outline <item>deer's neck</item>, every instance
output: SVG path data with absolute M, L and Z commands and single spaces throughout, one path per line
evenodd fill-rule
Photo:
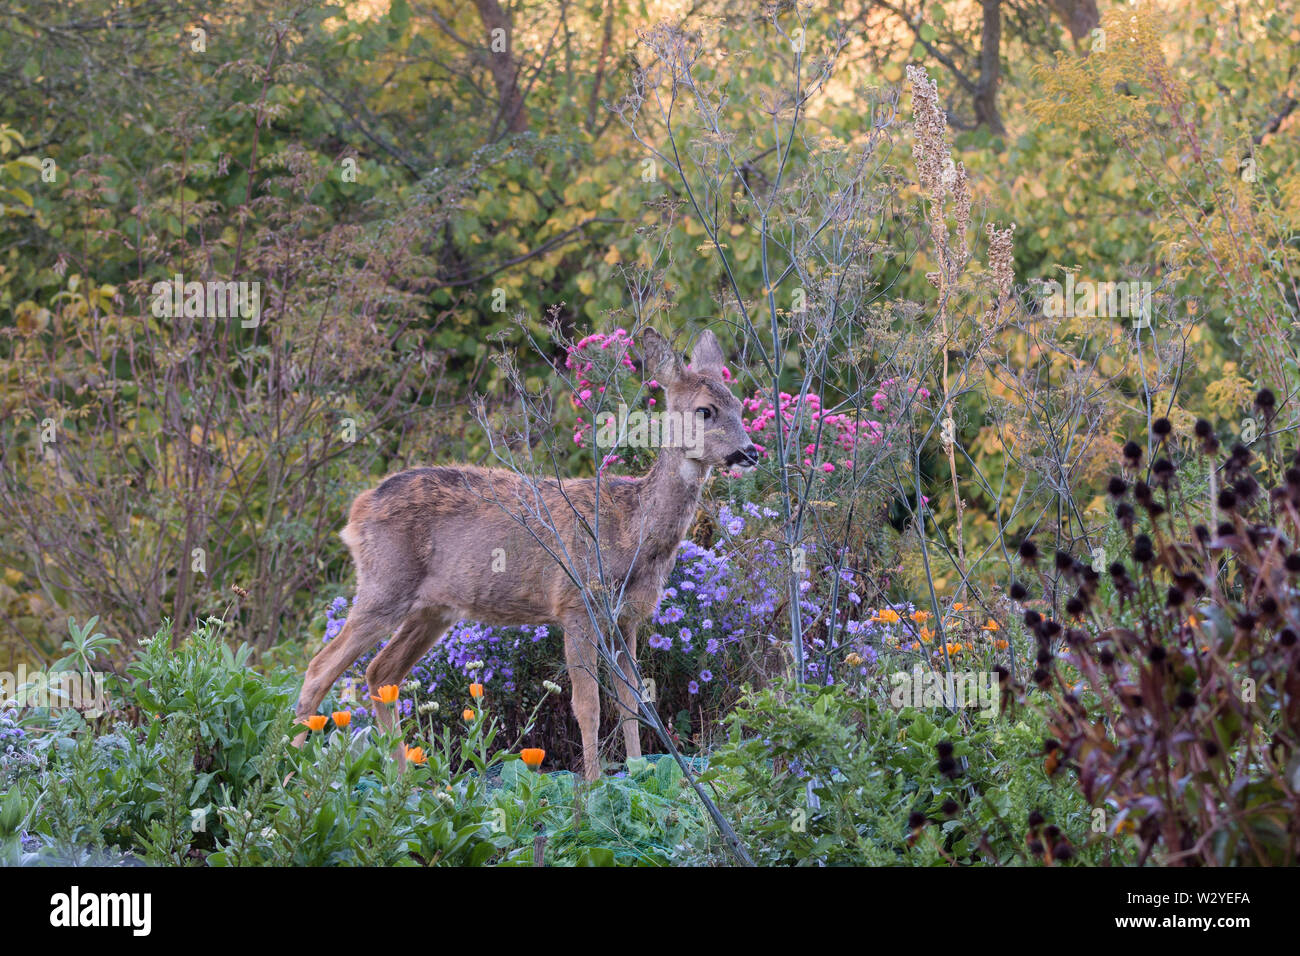
M 662 553 L 672 554 L 686 533 L 697 510 L 701 490 L 710 473 L 710 468 L 697 460 L 686 457 L 682 449 L 664 448 L 646 476 L 642 501 L 645 512 L 643 518 L 647 540 L 658 546 L 652 550 Z

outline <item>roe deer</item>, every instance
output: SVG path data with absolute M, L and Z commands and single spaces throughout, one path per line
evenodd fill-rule
M 742 424 L 742 405 L 723 382 L 723 355 L 712 332 L 701 333 L 688 370 L 660 333 L 648 328 L 643 335 L 644 374 L 665 386 L 668 433 L 648 474 L 637 478 L 601 478 L 598 515 L 596 479 L 532 480 L 508 470 L 471 467 L 423 467 L 399 473 L 355 497 L 342 538 L 350 549 L 357 571 L 357 596 L 342 631 L 309 663 L 295 713 L 301 719 L 314 713 L 333 683 L 358 657 L 388 635 L 396 634 L 370 663 L 365 676 L 370 688 L 401 683 L 415 663 L 461 618 L 500 625 L 553 624 L 562 627 L 572 707 L 581 730 L 585 778 L 598 777 L 599 661 L 591 610 L 575 578 L 589 594 L 601 586 L 622 594 L 617 620 L 633 665 L 636 659 L 636 626 L 655 610 L 712 466 L 753 466 L 757 453 Z M 637 692 L 630 681 L 617 681 L 627 757 L 640 756 Z M 387 704 L 375 704 L 380 726 L 391 727 L 394 718 Z

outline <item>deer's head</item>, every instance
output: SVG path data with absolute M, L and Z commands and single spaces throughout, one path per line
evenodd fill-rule
M 722 377 L 724 359 L 718 342 L 711 330 L 701 333 L 692 352 L 690 368 L 686 367 L 667 341 L 655 329 L 646 329 L 642 335 L 646 375 L 657 380 L 666 390 L 666 407 L 659 412 L 665 418 L 665 446 L 682 448 L 686 456 L 710 467 L 753 466 L 757 461 L 757 451 L 743 427 L 741 403 L 732 393 Z

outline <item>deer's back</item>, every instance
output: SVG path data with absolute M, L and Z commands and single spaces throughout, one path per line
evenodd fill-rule
M 365 581 L 381 587 L 419 589 L 421 598 L 461 610 L 464 616 L 493 623 L 538 623 L 553 620 L 581 607 L 581 600 L 563 568 L 568 566 L 580 579 L 596 580 L 595 553 L 583 524 L 598 527 L 605 580 L 619 580 L 638 564 L 665 557 L 656 549 L 645 549 L 639 481 L 631 478 L 601 479 L 599 523 L 595 522 L 596 486 L 594 479 L 532 481 L 506 470 L 465 466 L 416 468 L 393 475 L 355 499 L 343 536 L 357 563 L 359 589 Z

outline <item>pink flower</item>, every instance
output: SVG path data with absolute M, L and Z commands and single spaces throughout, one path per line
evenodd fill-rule
M 822 470 L 827 473 L 831 473 L 835 471 L 835 466 L 831 462 L 827 462 L 822 465 Z

